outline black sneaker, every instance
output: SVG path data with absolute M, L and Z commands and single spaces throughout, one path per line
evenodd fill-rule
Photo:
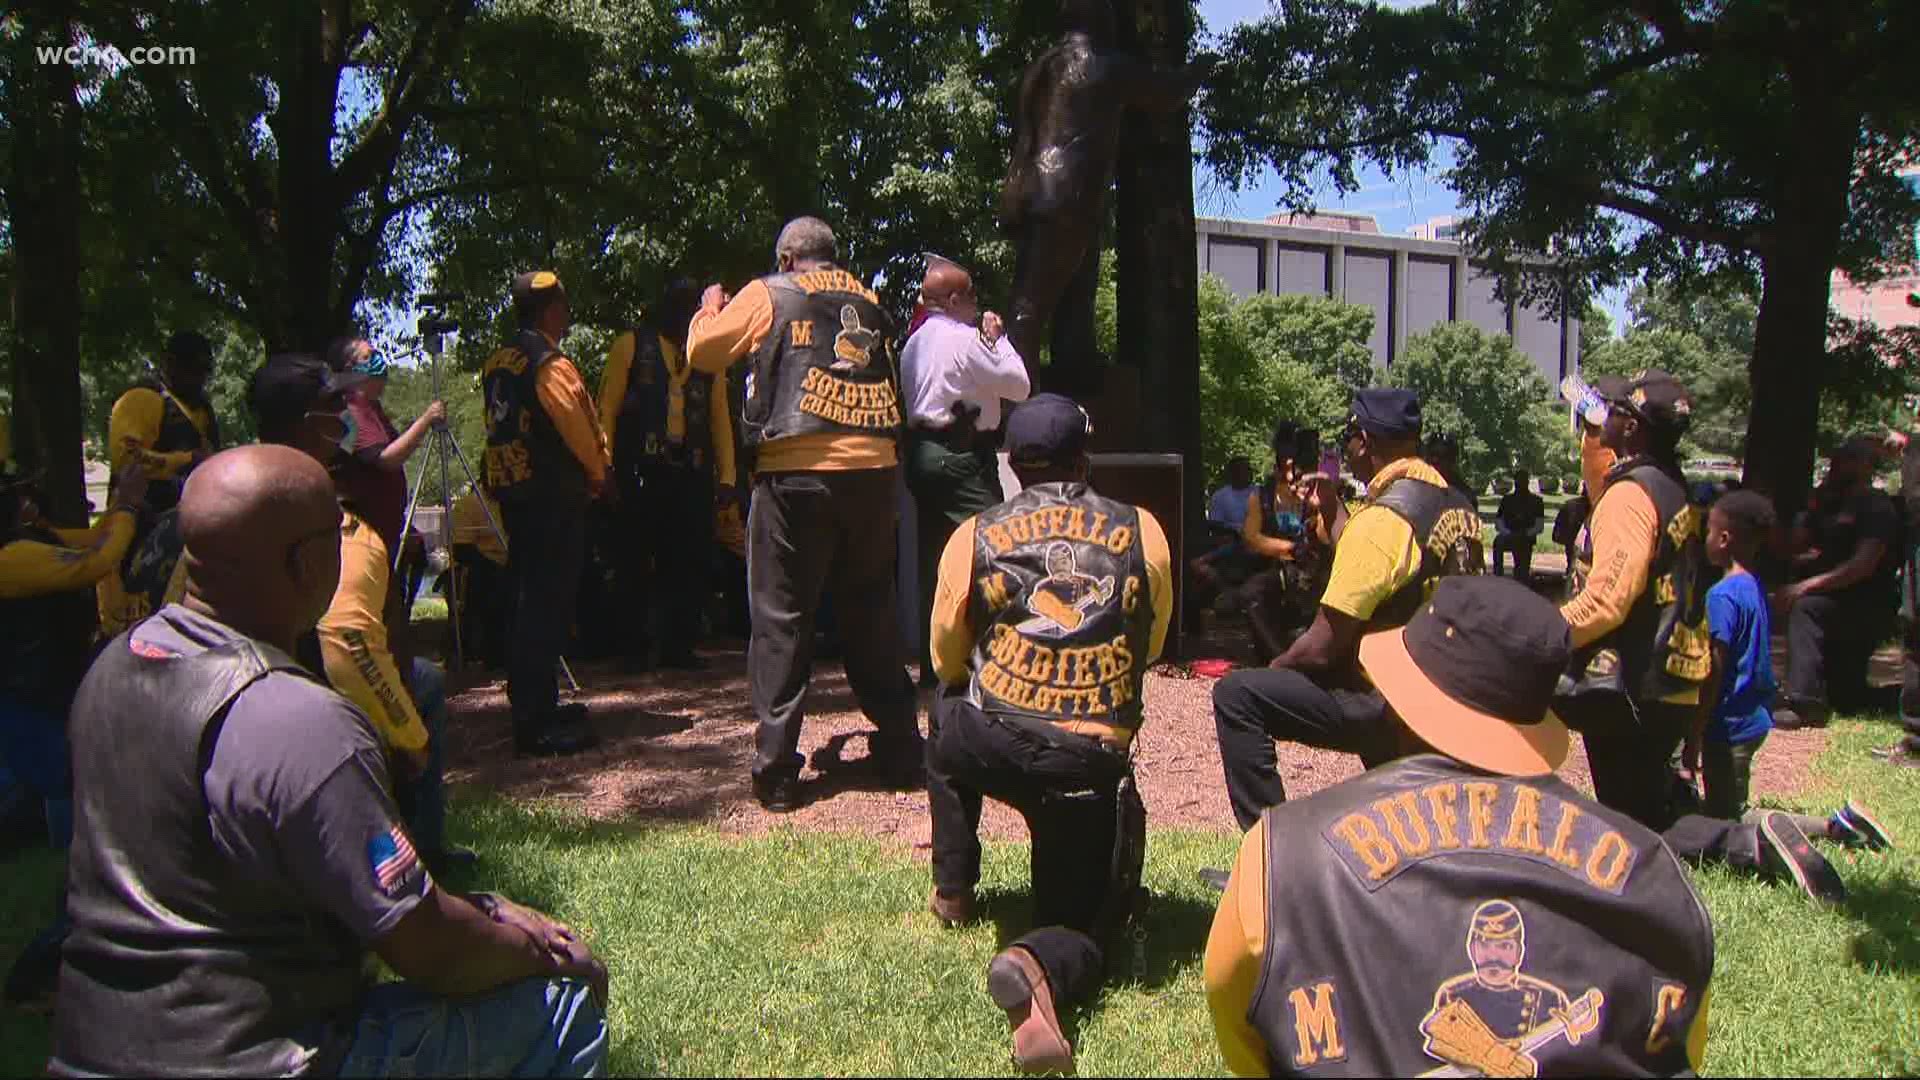
M 1790 880 L 1812 899 L 1837 905 L 1845 899 L 1846 891 L 1843 883 L 1830 863 L 1814 849 L 1804 830 L 1793 819 L 1793 815 L 1780 811 L 1769 811 L 1762 814 L 1757 825 L 1760 862 L 1765 873 L 1776 880 Z
M 753 793 L 760 806 L 769 813 L 788 813 L 798 809 L 804 804 L 797 775 L 788 773 L 753 777 Z
M 1874 748 L 1869 751 L 1871 756 L 1890 765 L 1909 768 L 1920 768 L 1920 753 L 1909 749 L 1904 742 L 1890 747 Z

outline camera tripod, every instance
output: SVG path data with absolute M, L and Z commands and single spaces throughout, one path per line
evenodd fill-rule
M 424 480 L 437 460 L 442 518 L 450 556 L 453 519 L 450 480 L 450 458 L 458 463 L 478 501 L 490 531 L 503 550 L 508 550 L 508 541 L 469 462 L 444 419 L 429 427 L 420 466 L 411 487 L 400 535 L 407 538 L 420 501 Z M 418 325 L 422 344 L 398 359 L 427 356 L 432 386 L 431 400 L 442 400 L 442 360 L 445 334 L 458 330 L 451 321 L 428 314 L 421 318 Z M 452 629 L 455 669 L 464 666 L 459 590 L 450 582 L 446 591 L 449 624 Z M 581 689 L 563 655 L 557 662 L 567 687 L 575 694 Z M 394 555 L 393 571 L 397 574 L 405 555 L 405 541 Z M 452 573 L 451 560 L 444 573 Z

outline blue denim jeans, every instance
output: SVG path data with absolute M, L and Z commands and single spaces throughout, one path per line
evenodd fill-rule
M 444 675 L 438 667 L 424 658 L 415 658 L 406 678 L 407 687 L 428 734 L 428 764 L 418 776 L 407 778 L 396 777 L 395 798 L 415 845 L 423 856 L 437 856 L 445 847 L 445 801 L 444 774 L 447 713 Z
M 529 978 L 476 997 L 455 999 L 437 996 L 404 983 L 383 984 L 370 992 L 363 1003 L 352 1041 L 340 1068 L 342 1077 L 508 1076 L 515 1077 L 594 1077 L 602 1074 L 608 1045 L 606 1017 L 585 983 L 576 980 Z

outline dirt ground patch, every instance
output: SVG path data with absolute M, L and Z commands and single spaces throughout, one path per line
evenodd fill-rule
M 514 759 L 503 682 L 470 680 L 451 700 L 449 779 L 492 789 L 517 799 L 550 800 L 596 817 L 647 822 L 701 822 L 748 834 L 783 825 L 894 837 L 924 849 L 930 837 L 925 793 L 873 789 L 847 768 L 865 758 L 868 725 L 859 710 L 838 662 L 816 663 L 800 750 L 810 761 L 801 778 L 809 804 L 789 815 L 768 815 L 752 799 L 748 775 L 756 729 L 748 694 L 744 643 L 736 641 L 701 650 L 711 666 L 699 673 L 665 672 L 626 676 L 608 664 L 575 665 L 602 745 L 584 754 L 562 759 Z M 1233 829 L 1212 721 L 1212 678 L 1190 677 L 1178 666 L 1162 665 L 1149 674 L 1144 694 L 1147 718 L 1139 738 L 1136 767 L 1150 820 L 1156 828 Z M 1826 745 L 1826 733 L 1818 730 L 1773 733 L 1755 762 L 1754 794 L 1790 796 L 1806 786 L 1809 763 Z M 1290 797 L 1304 796 L 1361 771 L 1354 755 L 1282 744 L 1279 764 Z M 1238 618 L 1222 615 L 1190 640 L 1189 655 L 1248 659 Z M 1026 834 L 1017 813 L 990 801 L 983 818 L 982 835 L 1018 839 Z M 1592 790 L 1579 740 L 1561 775 L 1584 790 Z M 1885 650 L 1874 665 L 1877 683 L 1898 676 L 1898 654 Z M 930 694 L 921 694 L 922 726 Z

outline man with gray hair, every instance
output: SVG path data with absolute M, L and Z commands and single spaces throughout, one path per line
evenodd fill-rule
M 868 285 L 837 265 L 832 228 L 816 217 L 789 221 L 776 240 L 776 273 L 752 282 L 731 298 L 719 283 L 707 288 L 689 328 L 686 351 L 694 371 L 717 374 L 750 356 L 742 427 L 755 472 L 748 524 L 749 601 L 753 625 L 748 657 L 751 694 L 759 725 L 752 775 L 755 797 L 770 812 L 788 812 L 800 806 L 798 743 L 812 658 L 816 612 L 826 587 L 834 592 L 848 680 L 859 704 L 878 729 L 870 739 L 870 765 L 890 785 L 917 786 L 922 756 L 915 693 L 905 671 L 895 612 L 894 480 L 901 415 L 889 320 Z

